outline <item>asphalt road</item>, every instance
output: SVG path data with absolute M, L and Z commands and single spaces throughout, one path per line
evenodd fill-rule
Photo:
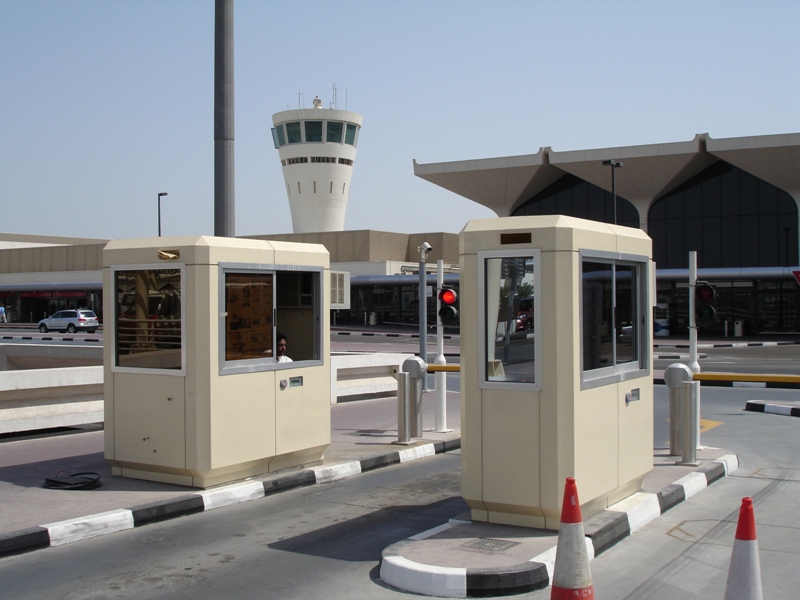
M 459 457 L 455 452 L 363 474 L 331 484 L 301 489 L 268 498 L 73 544 L 0 560 L 2 598 L 126 599 L 309 598 L 400 598 L 408 595 L 386 587 L 375 576 L 381 550 L 392 543 L 442 523 L 466 510 L 459 494 Z M 795 598 L 800 584 L 800 546 L 796 542 L 799 532 L 800 457 L 800 419 L 742 411 L 747 399 L 796 400 L 796 390 L 705 388 L 702 397 L 702 415 L 707 425 L 701 440 L 704 445 L 726 448 L 740 456 L 740 470 L 670 511 L 591 562 L 597 598 L 707 599 L 723 597 L 739 505 L 744 494 L 754 497 L 765 598 Z M 656 386 L 655 417 L 656 444 L 665 439 L 668 392 L 664 386 Z M 549 589 L 519 597 L 549 599 Z

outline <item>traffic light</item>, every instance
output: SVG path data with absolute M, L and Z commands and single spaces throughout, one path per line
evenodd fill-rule
M 695 314 L 697 326 L 706 326 L 713 323 L 716 316 L 716 312 L 715 308 L 712 304 L 716 296 L 715 289 L 711 286 L 707 284 L 698 284 L 695 289 L 696 307 Z
M 458 295 L 455 289 L 451 287 L 443 287 L 439 290 L 438 298 L 440 302 L 440 308 L 438 314 L 441 320 L 442 324 L 452 325 L 458 322 Z

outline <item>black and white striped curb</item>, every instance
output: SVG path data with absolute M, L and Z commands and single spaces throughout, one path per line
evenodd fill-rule
M 404 546 L 433 536 L 465 522 L 454 519 L 445 524 L 392 545 L 383 550 L 379 576 L 384 583 L 405 591 L 424 595 L 460 598 L 513 595 L 545 588 L 551 584 L 556 554 L 556 546 L 522 564 L 500 568 L 466 568 L 442 567 L 418 563 L 403 557 Z M 728 454 L 708 463 L 657 492 L 639 492 L 584 521 L 587 550 L 590 560 L 649 523 L 671 508 L 693 496 L 738 468 L 737 455 Z
M 6 335 L 0 336 L 0 340 L 14 340 L 31 341 L 35 340 L 40 341 L 76 342 L 85 342 L 102 343 L 102 338 L 98 337 L 92 338 L 72 337 L 74 336 L 66 337 L 41 336 L 21 335 Z
M 23 553 L 35 550 L 63 545 L 182 516 L 203 512 L 230 505 L 266 497 L 297 488 L 335 481 L 383 467 L 428 457 L 437 454 L 459 449 L 462 442 L 458 439 L 424 444 L 356 461 L 307 468 L 263 480 L 250 480 L 200 491 L 171 499 L 127 508 L 114 510 L 43 525 L 0 535 L 0 557 Z
M 727 342 L 705 343 L 701 343 L 697 345 L 697 349 L 720 348 L 743 347 L 769 347 L 787 345 L 795 345 L 799 343 L 798 341 L 790 340 L 792 341 L 764 342 Z M 687 344 L 663 344 L 666 346 L 673 347 L 679 349 L 688 349 L 691 347 Z
M 419 334 L 407 333 L 374 332 L 349 331 L 331 331 L 331 336 L 372 337 L 406 338 L 420 338 Z M 459 339 L 460 335 L 443 334 L 443 339 Z M 431 336 L 435 336 L 435 332 L 428 335 Z
M 782 404 L 772 404 L 762 400 L 755 400 L 751 401 L 746 401 L 745 410 L 749 411 L 766 413 L 787 416 L 800 417 L 800 403 L 794 406 Z

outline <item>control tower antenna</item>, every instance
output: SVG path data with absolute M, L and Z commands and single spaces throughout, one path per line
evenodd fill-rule
M 337 109 L 338 107 L 337 92 L 337 88 L 335 83 L 333 84 L 332 95 L 332 101 L 329 106 L 333 109 Z

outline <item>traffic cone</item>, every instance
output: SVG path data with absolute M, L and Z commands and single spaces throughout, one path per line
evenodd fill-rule
M 744 497 L 741 505 L 726 586 L 725 600 L 762 600 L 763 598 L 754 513 L 752 498 Z
M 595 600 L 583 524 L 575 479 L 567 476 L 562 506 L 561 519 L 555 560 L 551 596 L 551 600 L 564 600 L 568 599 Z

